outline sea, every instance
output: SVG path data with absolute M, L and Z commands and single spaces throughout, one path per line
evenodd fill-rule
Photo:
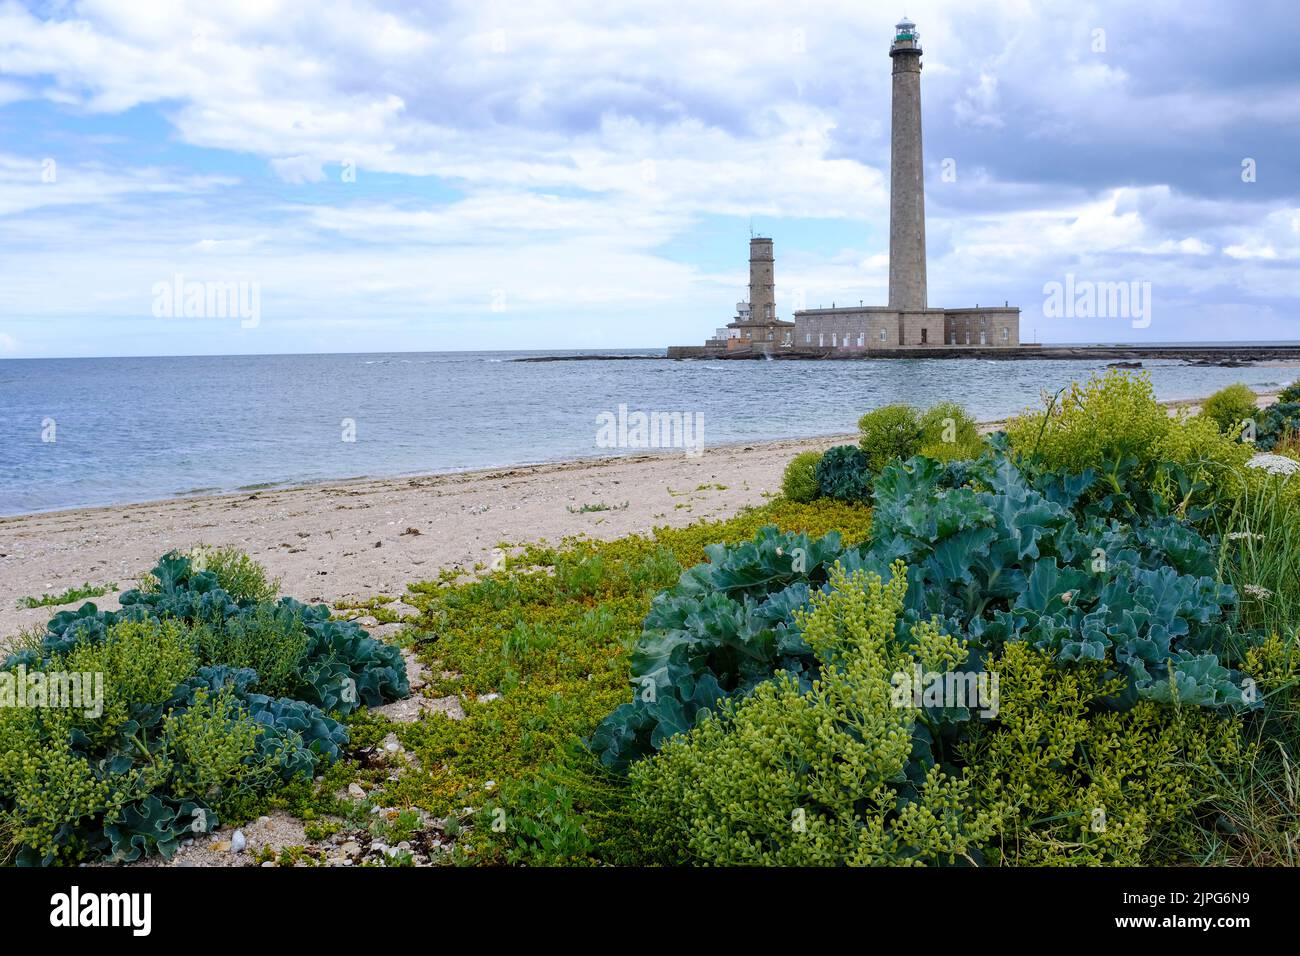
M 1040 403 L 1041 395 L 1102 370 L 1109 362 L 1044 360 L 668 361 L 661 350 L 621 350 L 617 353 L 466 352 L 0 360 L 0 516 L 354 478 L 439 473 L 640 452 L 639 441 L 661 433 L 636 427 L 638 412 L 667 423 L 676 412 L 699 428 L 685 440 L 706 447 L 853 432 L 862 412 L 900 401 L 923 407 L 945 400 L 961 402 L 978 420 L 996 420 Z M 1237 381 L 1261 391 L 1286 385 L 1299 374 L 1293 367 L 1194 367 L 1177 360 L 1143 361 L 1160 400 L 1202 397 Z M 519 358 L 574 354 L 636 356 L 626 360 L 519 362 Z

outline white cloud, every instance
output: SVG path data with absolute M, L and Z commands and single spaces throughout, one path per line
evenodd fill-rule
M 889 64 L 884 48 L 898 10 L 829 5 L 808 9 L 775 2 L 665 0 L 650 7 L 554 0 L 514 7 L 468 2 L 409 8 L 364 0 L 183 2 L 148 7 L 98 0 L 61 4 L 48 22 L 15 2 L 0 0 L 0 106 L 38 97 L 51 117 L 93 121 L 96 133 L 67 137 L 55 184 L 41 182 L 41 156 L 9 137 L 0 159 L 0 252 L 6 264 L 0 315 L 135 316 L 150 285 L 176 271 L 262 278 L 268 319 L 333 327 L 402 320 L 412 329 L 507 328 L 518 345 L 533 345 L 598 322 L 619 323 L 619 304 L 652 310 L 656 340 L 694 340 L 727 317 L 744 273 L 744 223 L 752 216 L 776 228 L 779 280 L 828 301 L 882 300 L 887 269 Z M 1078 148 L 1111 143 L 1123 160 L 1164 134 L 1203 144 L 1232 122 L 1267 131 L 1300 119 L 1300 96 L 1285 82 L 1247 91 L 1161 83 L 1163 63 L 1135 72 L 1134 46 L 1158 41 L 1116 5 L 937 0 L 917 16 L 926 48 L 927 148 L 942 142 L 962 171 L 950 194 L 930 185 L 931 298 L 958 305 L 971 288 L 1031 289 L 1071 268 L 1150 270 L 1178 288 L 1288 289 L 1297 281 L 1284 265 L 1300 257 L 1300 217 L 1274 187 L 1286 164 L 1253 139 L 1234 151 L 1259 155 L 1261 178 L 1275 190 L 1244 202 L 1209 200 L 1177 187 L 1178 162 L 1097 172 L 1069 167 Z M 859 230 L 837 253 L 810 254 L 782 241 L 782 226 L 797 220 Z M 1141 9 L 1145 21 L 1166 15 L 1207 37 L 1222 29 L 1210 5 L 1156 0 Z M 694 269 L 692 242 L 718 233 L 717 220 L 735 226 L 735 269 Z M 1011 175 L 996 161 L 1028 145 L 1044 150 L 1044 166 Z M 188 169 L 152 153 L 164 148 L 217 159 Z M 139 115 L 170 123 L 166 143 L 131 126 Z M 1098 23 L 1108 28 L 1108 52 L 1095 55 L 1088 44 Z M 505 316 L 485 310 L 495 288 L 512 303 Z M 356 163 L 358 183 L 341 181 L 342 162 Z

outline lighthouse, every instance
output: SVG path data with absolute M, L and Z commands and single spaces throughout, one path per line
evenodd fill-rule
M 702 346 L 670 347 L 669 358 L 690 358 L 730 353 L 738 358 L 777 354 L 812 358 L 866 356 L 892 357 L 932 355 L 947 358 L 968 354 L 984 354 L 1020 348 L 1020 309 L 1009 305 L 962 308 L 928 306 L 920 87 L 922 49 L 916 25 L 906 17 L 895 26 L 890 51 L 892 69 L 890 212 L 888 305 L 822 306 L 795 310 L 793 323 L 775 318 L 773 239 L 751 236 L 749 302 L 739 304 L 737 318 Z
M 906 17 L 896 25 L 890 52 L 892 64 L 890 250 L 888 304 L 890 308 L 904 312 L 924 310 L 927 306 L 924 194 L 922 147 L 920 79 L 922 50 L 916 25 Z

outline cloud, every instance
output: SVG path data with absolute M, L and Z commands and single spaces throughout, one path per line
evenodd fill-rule
M 150 284 L 179 270 L 208 278 L 260 276 L 269 321 L 247 348 L 296 347 L 313 321 L 326 337 L 352 327 L 375 329 L 374 346 L 581 343 L 575 330 L 607 327 L 633 345 L 696 340 L 728 317 L 745 278 L 745 234 L 752 218 L 777 236 L 779 297 L 801 288 L 810 300 L 880 301 L 887 272 L 889 64 L 884 48 L 897 11 L 730 0 L 708 5 L 669 0 L 644 8 L 589 0 L 543 0 L 520 8 L 464 1 L 428 5 L 332 0 L 308 7 L 281 2 L 177 3 L 146 9 L 107 0 L 76 0 L 38 12 L 0 0 L 0 253 L 7 263 L 0 315 L 22 315 L 25 351 L 70 340 L 110 344 L 115 320 L 134 321 Z M 1046 276 L 1152 274 L 1173 296 L 1205 302 L 1206 334 L 1215 333 L 1229 304 L 1283 317 L 1300 273 L 1300 185 L 1292 158 L 1300 153 L 1300 32 L 1281 0 L 1252 4 L 1249 65 L 1223 37 L 1221 8 L 1205 0 L 1179 2 L 936 0 L 916 12 L 927 53 L 923 78 L 932 302 L 952 305 L 1008 298 L 1031 305 Z M 165 350 L 188 347 L 188 329 L 151 327 Z M 1258 181 L 1242 182 L 1242 158 L 1257 160 Z M 936 178 L 941 158 L 954 160 L 955 182 Z M 490 311 L 494 289 L 506 291 L 507 312 Z M 55 181 L 42 181 L 45 158 L 56 164 Z

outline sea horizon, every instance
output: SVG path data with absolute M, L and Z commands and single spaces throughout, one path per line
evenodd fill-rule
M 0 363 L 24 361 L 60 361 L 114 359 L 271 357 L 298 357 L 340 355 L 442 355 L 475 354 L 486 352 L 517 355 L 551 355 L 661 353 L 666 360 L 669 346 L 602 346 L 553 349 L 528 348 L 484 350 L 470 349 L 433 349 L 364 351 L 350 350 L 320 350 L 308 352 L 290 351 L 141 354 L 107 354 L 80 356 L 36 356 L 0 355 Z M 1029 342 L 1025 344 L 1047 348 L 1172 348 L 1275 347 L 1300 346 L 1300 339 L 1276 339 L 1190 340 L 1175 339 L 1167 340 L 1122 341 L 1118 340 Z M 699 361 L 695 357 L 671 361 Z

